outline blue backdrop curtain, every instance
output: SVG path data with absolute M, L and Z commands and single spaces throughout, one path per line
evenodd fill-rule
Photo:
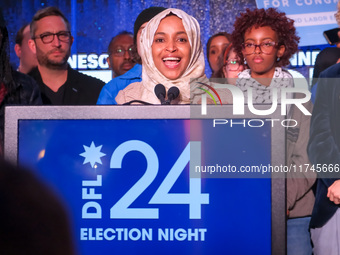
M 71 31 L 75 39 L 72 49 L 72 54 L 85 53 L 89 54 L 92 53 L 101 54 L 107 51 L 107 47 L 110 39 L 121 31 L 125 30 L 133 32 L 133 25 L 136 18 L 142 10 L 151 6 L 157 6 L 178 8 L 183 10 L 197 19 L 201 26 L 202 40 L 205 49 L 206 42 L 211 35 L 221 31 L 232 32 L 234 20 L 236 16 L 247 8 L 256 8 L 255 0 L 197 0 L 193 1 L 185 0 L 154 1 L 148 0 L 131 0 L 123 1 L 101 0 L 70 0 L 66 1 L 52 0 L 48 1 L 28 0 L 1 0 L 0 6 L 6 19 L 11 41 L 11 60 L 14 66 L 17 66 L 18 62 L 13 49 L 14 45 L 15 35 L 22 25 L 29 22 L 36 11 L 47 6 L 57 6 L 64 13 L 71 23 Z M 210 76 L 210 69 L 206 63 L 206 71 L 208 76 Z

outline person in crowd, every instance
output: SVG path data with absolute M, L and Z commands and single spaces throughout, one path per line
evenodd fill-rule
M 312 218 L 310 223 L 313 246 L 313 251 L 315 255 L 324 254 L 334 255 L 339 254 L 340 248 L 340 236 L 338 235 L 340 218 L 340 210 L 338 210 L 340 202 L 340 183 L 339 172 L 332 176 L 333 169 L 337 169 L 340 162 L 340 136 L 339 132 L 340 124 L 340 106 L 339 101 L 340 89 L 339 85 L 340 71 L 340 63 L 330 67 L 321 73 L 318 80 L 315 102 L 311 122 L 310 140 L 308 146 L 308 154 L 310 160 L 318 172 L 318 177 L 314 209 L 313 207 Z M 319 172 L 321 166 L 323 171 Z
M 333 65 L 340 62 L 340 48 L 334 47 L 327 47 L 320 51 L 316 58 L 314 68 L 313 74 L 312 87 L 316 84 L 321 72 Z
M 188 104 L 200 99 L 202 97 L 196 96 L 190 98 L 191 91 L 200 91 L 199 87 L 203 86 L 201 82 L 207 81 L 204 71 L 204 58 L 202 46 L 200 39 L 200 28 L 197 20 L 183 11 L 178 9 L 167 9 L 154 17 L 146 26 L 141 35 L 141 47 L 139 51 L 142 59 L 142 82 L 134 83 L 119 92 L 116 98 L 117 104 L 124 104 L 135 100 L 139 100 L 151 104 L 160 104 L 162 100 L 155 95 L 155 85 L 162 84 L 165 88 L 164 96 L 166 100 L 170 100 L 165 95 L 169 95 L 169 88 L 176 86 L 179 90 L 179 96 L 175 99 L 171 101 L 171 104 Z
M 247 88 L 252 88 L 253 103 L 272 103 L 272 91 L 275 87 L 278 92 L 278 99 L 280 99 L 280 88 L 289 87 L 293 87 L 293 80 L 288 71 L 282 68 L 289 64 L 289 60 L 294 53 L 298 51 L 298 46 L 299 38 L 296 34 L 296 30 L 294 26 L 294 21 L 286 17 L 285 13 L 279 12 L 273 8 L 266 9 L 258 9 L 252 10 L 248 9 L 237 18 L 234 24 L 234 31 L 232 34 L 232 42 L 239 57 L 245 60 L 249 68 L 240 73 L 236 84 L 244 93 L 247 99 Z
M 317 86 L 317 81 L 320 74 L 323 71 L 329 67 L 335 64 L 340 62 L 340 48 L 336 47 L 328 47 L 324 49 L 318 54 L 315 62 L 311 90 L 312 94 L 312 98 L 313 104 L 315 101 L 315 97 Z
M 62 203 L 52 191 L 46 186 L 30 171 L 10 164 L 1 160 L 0 163 L 0 202 L 1 206 L 0 215 L 0 254 L 7 255 L 75 255 L 74 241 L 72 237 L 68 215 Z
M 145 27 L 148 22 L 155 16 L 166 9 L 162 7 L 157 7 L 153 6 L 146 9 L 141 12 L 136 19 L 134 26 L 134 38 L 133 36 L 134 44 L 134 49 L 133 51 L 134 55 L 133 59 L 136 63 L 134 67 L 124 74 L 113 79 L 104 86 L 100 93 L 97 103 L 99 105 L 116 105 L 115 97 L 117 96 L 118 92 L 126 87 L 130 84 L 136 82 L 140 82 L 142 79 L 142 62 L 139 53 L 140 38 L 141 32 Z
M 246 66 L 236 53 L 232 43 L 226 48 L 226 49 L 224 53 L 224 58 L 223 56 L 224 63 L 223 67 L 219 71 L 222 72 L 221 76 L 227 79 L 226 83 L 230 84 L 235 85 L 239 73 L 246 69 Z
M 47 7 L 38 11 L 34 16 L 30 25 L 31 38 L 29 41 L 30 48 L 37 57 L 38 62 L 38 66 L 29 73 L 37 82 L 40 88 L 42 99 L 44 104 L 61 105 L 92 105 L 96 104 L 100 91 L 104 84 L 104 82 L 100 80 L 80 73 L 74 70 L 68 65 L 67 61 L 70 55 L 70 51 L 73 40 L 70 30 L 70 24 L 62 12 L 57 7 Z
M 108 51 L 109 56 L 108 56 L 107 60 L 109 67 L 112 71 L 112 78 L 122 75 L 131 69 L 135 64 L 132 59 L 133 55 L 133 34 L 126 31 L 124 31 L 119 33 L 119 34 L 112 38 L 109 44 Z
M 340 200 L 340 176 L 337 170 L 340 163 L 340 104 L 339 100 L 340 90 L 339 82 L 340 74 L 340 62 L 328 68 L 320 74 L 317 84 L 316 97 L 311 122 L 308 150 L 309 159 L 316 169 L 318 175 L 315 202 L 310 223 L 313 246 L 313 251 L 315 255 L 325 254 L 330 255 L 340 254 L 340 237 L 339 232 L 340 212 L 339 208 Z M 335 15 L 338 25 L 340 25 L 340 2 L 337 3 L 337 11 Z
M 290 110 L 288 115 L 291 120 L 286 131 L 286 166 L 295 166 L 300 169 L 297 171 L 291 171 L 286 174 L 287 182 L 286 181 L 287 197 L 287 255 L 303 254 L 312 255 L 312 247 L 311 238 L 309 230 L 309 225 L 311 220 L 311 216 L 315 200 L 314 192 L 316 179 L 316 173 L 310 169 L 311 165 L 308 157 L 307 150 L 311 117 L 304 114 L 294 105 Z M 310 112 L 312 112 L 313 106 L 312 101 L 310 100 L 302 105 Z M 299 93 L 294 95 L 295 98 L 302 98 L 305 96 Z
M 16 54 L 20 61 L 19 64 L 17 71 L 21 72 L 25 74 L 29 73 L 31 70 L 37 66 L 37 60 L 36 56 L 30 49 L 28 45 L 28 42 L 31 37 L 30 36 L 30 25 L 28 24 L 24 24 L 19 30 L 16 35 L 15 41 L 15 45 L 14 49 Z
M 221 74 L 223 74 L 217 71 L 219 71 L 223 65 L 223 55 L 224 51 L 231 41 L 231 35 L 225 32 L 219 32 L 210 37 L 208 40 L 206 48 L 207 52 L 207 56 L 208 62 L 212 72 L 211 78 L 222 78 Z
M 10 63 L 9 46 L 9 40 L 7 28 L 1 10 L 0 11 L 0 155 L 4 154 L 3 153 L 4 131 L 4 122 L 5 106 L 10 105 L 41 105 L 42 103 L 40 95 L 39 88 L 36 82 L 29 76 L 19 72 L 12 70 Z
M 285 13 L 280 12 L 273 8 L 263 9 L 247 10 L 238 17 L 234 25 L 234 31 L 232 35 L 232 42 L 239 57 L 244 58 L 249 68 L 240 73 L 236 85 L 241 88 L 246 98 L 249 88 L 252 93 L 253 103 L 259 104 L 268 103 L 273 103 L 273 99 L 274 87 L 278 93 L 278 99 L 280 102 L 280 89 L 294 86 L 293 78 L 283 67 L 288 64 L 291 57 L 298 49 L 299 38 L 296 34 L 296 30 L 294 26 L 294 21 L 286 17 Z M 287 137 L 286 156 L 286 163 L 289 167 L 294 164 L 297 167 L 302 167 L 302 171 L 298 173 L 287 173 L 287 207 L 288 211 L 287 232 L 287 254 L 291 255 L 296 254 L 312 254 L 312 250 L 309 229 L 310 217 L 314 201 L 314 197 L 312 187 L 315 182 L 315 173 L 308 171 L 307 166 L 310 164 L 306 150 L 308 141 L 308 129 L 310 121 L 310 116 L 303 113 L 294 105 L 289 108 L 288 117 L 294 120 L 295 125 L 290 125 L 286 131 Z M 312 103 L 309 101 L 303 106 L 311 112 Z M 297 98 L 304 98 L 304 94 L 291 95 Z

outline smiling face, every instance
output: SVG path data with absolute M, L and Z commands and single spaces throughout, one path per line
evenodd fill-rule
M 174 80 L 182 76 L 187 68 L 190 61 L 191 51 L 191 47 L 185 30 L 181 19 L 176 16 L 168 16 L 162 19 L 154 36 L 152 47 L 152 55 L 154 63 L 157 69 L 167 78 L 171 80 Z
M 62 31 L 68 31 L 67 26 L 65 22 L 62 17 L 56 16 L 47 16 L 36 22 L 36 30 L 34 35 L 37 39 L 30 40 L 29 43 L 31 50 L 36 54 L 39 66 L 44 66 L 53 69 L 59 69 L 67 67 L 67 60 L 70 55 L 70 51 L 73 40 L 74 39 L 70 36 L 68 41 L 60 41 L 55 34 L 53 41 L 45 44 L 39 36 L 48 33 L 58 33 Z
M 223 64 L 222 62 L 224 51 L 229 44 L 230 43 L 226 37 L 224 36 L 217 36 L 212 39 L 209 49 L 209 58 L 208 60 L 210 65 L 213 72 L 217 72 L 222 66 Z
M 243 49 L 243 54 L 251 71 L 251 76 L 254 78 L 272 78 L 274 74 L 276 65 L 276 60 L 284 54 L 285 48 L 283 45 L 277 46 L 277 45 L 271 48 L 273 49 L 269 52 L 263 53 L 260 47 L 256 46 L 253 52 L 249 54 Z M 262 43 L 278 43 L 278 37 L 276 32 L 272 28 L 268 26 L 256 28 L 253 27 L 249 30 L 247 30 L 244 36 L 244 43 L 250 45 L 252 44 L 259 45 Z

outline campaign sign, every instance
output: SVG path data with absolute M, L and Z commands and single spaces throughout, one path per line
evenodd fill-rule
M 327 42 L 323 35 L 324 31 L 338 27 L 336 20 L 334 16 L 337 10 L 337 0 L 256 0 L 257 8 L 276 8 L 283 12 L 285 12 L 287 16 L 295 21 L 294 25 L 297 29 L 298 34 L 301 38 L 300 41 L 299 46 L 303 46 L 318 45 L 327 44 Z
M 213 128 L 209 119 L 197 121 L 186 119 L 53 119 L 18 120 L 18 162 L 34 169 L 64 199 L 70 213 L 74 235 L 79 253 L 83 255 L 106 254 L 271 254 L 271 180 L 267 178 L 202 178 L 192 177 L 189 170 L 191 146 L 201 152 L 202 164 L 218 164 L 251 165 L 256 161 L 270 164 L 271 149 L 270 145 L 271 129 L 269 124 L 255 129 L 250 127 L 236 126 L 232 128 Z M 193 124 L 200 131 L 191 138 L 197 139 L 190 141 L 190 133 Z

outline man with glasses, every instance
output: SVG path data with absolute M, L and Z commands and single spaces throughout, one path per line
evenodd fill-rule
M 115 98 L 120 90 L 124 89 L 126 87 L 130 84 L 136 82 L 140 82 L 142 79 L 142 65 L 140 57 L 138 54 L 138 46 L 140 43 L 140 36 L 142 31 L 148 22 L 155 16 L 159 13 L 166 9 L 162 7 L 149 7 L 141 12 L 138 16 L 134 24 L 134 33 L 133 40 L 134 44 L 133 57 L 133 61 L 137 63 L 132 68 L 124 74 L 113 79 L 105 85 L 100 93 L 97 103 L 99 105 L 113 105 L 117 104 Z
M 61 105 L 94 105 L 104 84 L 105 83 L 98 79 L 82 74 L 74 70 L 68 65 L 67 61 L 70 55 L 71 46 L 73 42 L 73 38 L 70 31 L 70 25 L 67 19 L 57 7 L 47 7 L 37 12 L 34 16 L 30 25 L 31 38 L 29 42 L 30 49 L 36 54 L 38 62 L 38 66 L 29 73 L 38 83 L 41 91 L 42 100 L 44 104 Z
M 132 60 L 133 50 L 133 34 L 126 31 L 123 31 L 116 36 L 112 38 L 109 44 L 108 50 L 109 56 L 107 60 L 109 67 L 112 71 L 112 79 L 123 74 L 130 70 L 135 64 Z

